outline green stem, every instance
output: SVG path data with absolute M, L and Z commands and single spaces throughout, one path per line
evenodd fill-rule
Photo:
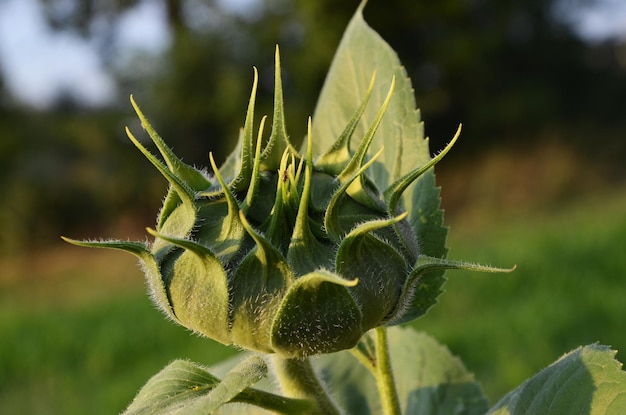
M 352 355 L 376 378 L 377 370 L 375 365 L 372 359 L 365 353 L 357 347 L 356 347 L 349 350 Z
M 381 401 L 382 409 L 384 415 L 401 415 L 400 407 L 392 369 L 388 345 L 387 334 L 386 328 L 382 327 L 376 327 L 376 340 L 377 368 L 376 381 Z
M 304 415 L 312 413 L 316 408 L 315 403 L 307 399 L 295 399 L 277 395 L 260 390 L 248 388 L 241 392 L 231 402 L 238 402 L 256 406 L 278 413 L 291 415 L 300 414 Z
M 340 412 L 326 391 L 317 377 L 309 360 L 307 359 L 288 359 L 273 355 L 273 362 L 277 378 L 284 392 L 288 397 L 302 399 L 309 399 L 317 404 L 317 411 L 311 412 L 312 414 L 329 415 L 339 415 Z

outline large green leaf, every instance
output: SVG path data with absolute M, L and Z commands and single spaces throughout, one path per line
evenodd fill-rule
M 181 360 L 174 361 L 153 377 L 148 382 L 140 391 L 123 415 L 199 414 L 209 414 L 222 405 L 229 402 L 266 375 L 267 368 L 262 358 L 256 355 L 251 355 L 226 374 L 222 380 L 210 374 L 204 367 L 192 362 Z
M 393 78 L 395 78 L 395 87 L 391 101 L 370 147 L 370 151 L 374 153 L 384 146 L 383 154 L 370 169 L 370 175 L 381 192 L 386 190 L 388 186 L 417 167 L 426 164 L 431 158 L 427 139 L 424 139 L 420 114 L 416 107 L 413 88 L 404 68 L 393 50 L 363 19 L 362 11 L 365 1 L 359 8 L 347 27 L 330 68 L 315 110 L 313 122 L 313 153 L 318 156 L 330 148 L 352 118 L 353 114 L 367 95 L 372 77 L 376 73 L 376 80 L 369 103 L 354 132 L 354 141 L 364 137 L 386 96 Z M 442 257 L 446 255 L 445 242 L 447 231 L 443 226 L 443 214 L 439 207 L 439 191 L 436 185 L 432 169 L 417 180 L 415 184 L 406 190 L 402 202 L 404 209 L 410 213 L 409 221 L 418 234 L 423 253 L 435 257 Z
M 364 137 L 386 96 L 393 78 L 396 83 L 392 99 L 374 138 L 371 150 L 376 153 L 382 145 L 386 148 L 381 161 L 388 168 L 387 177 L 377 177 L 376 182 L 380 189 L 385 189 L 389 184 L 430 159 L 428 144 L 423 138 L 423 127 L 420 121 L 420 116 L 415 104 L 414 94 L 410 81 L 395 52 L 365 21 L 362 14 L 364 2 L 359 8 L 347 27 L 330 68 L 315 110 L 313 122 L 313 154 L 320 154 L 330 147 L 342 132 L 367 94 L 373 75 L 377 76 L 369 103 L 353 134 L 354 139 L 359 140 Z
M 569 353 L 525 382 L 516 389 L 508 394 L 488 412 L 493 415 L 556 415 L 589 414 L 620 415 L 626 413 L 626 372 L 621 370 L 622 364 L 614 358 L 616 352 L 606 346 L 595 344 L 579 348 Z
M 426 334 L 417 332 L 411 328 L 394 327 L 387 330 L 393 370 L 402 412 L 406 414 L 420 414 L 443 415 L 449 414 L 480 415 L 484 414 L 488 407 L 480 387 L 458 358 L 452 355 L 448 349 Z M 377 415 L 381 413 L 380 403 L 376 386 L 372 374 L 347 351 L 321 357 L 314 362 L 325 380 L 331 393 L 347 414 Z M 363 339 L 363 350 L 367 350 L 368 336 Z M 374 356 L 367 356 L 368 360 L 376 361 Z

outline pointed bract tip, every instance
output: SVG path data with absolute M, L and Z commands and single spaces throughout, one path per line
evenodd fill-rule
M 351 280 L 347 280 L 347 281 L 344 285 L 344 286 L 349 287 L 353 287 L 357 286 L 359 282 L 359 278 L 358 277 Z
M 365 7 L 367 3 L 367 0 L 362 0 L 360 4 L 357 9 L 357 13 L 362 14 L 363 10 Z
M 77 244 L 79 241 L 63 236 L 60 236 L 61 239 L 65 242 L 70 244 L 77 245 Z
M 139 106 L 134 98 L 134 96 L 132 93 L 130 96 L 130 102 L 133 108 L 137 114 L 140 118 L 143 123 L 143 114 L 140 109 Z

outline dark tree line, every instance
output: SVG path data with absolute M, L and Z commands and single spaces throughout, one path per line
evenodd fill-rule
M 359 1 L 258 0 L 239 13 L 225 6 L 225 0 L 162 0 L 171 42 L 160 56 L 139 55 L 121 60 L 114 26 L 123 13 L 138 4 L 139 0 L 42 0 L 50 27 L 95 39 L 101 55 L 124 92 L 116 105 L 93 112 L 63 98 L 51 112 L 38 113 L 13 105 L 5 90 L 0 101 L 0 161 L 3 166 L 0 183 L 8 194 L 0 208 L 2 221 L 9 221 L 0 243 L 16 249 L 48 242 L 60 233 L 90 232 L 86 225 L 126 215 L 153 215 L 164 184 L 123 138 L 124 124 L 139 131 L 126 97 L 132 92 L 159 132 L 187 162 L 205 165 L 208 151 L 214 151 L 220 160 L 231 150 L 244 117 L 252 79 L 252 66 L 258 67 L 261 77 L 257 114 L 271 114 L 274 46 L 278 43 L 281 49 L 288 129 L 296 142 L 304 135 L 307 117 L 311 114 L 327 69 L 344 29 Z M 434 152 L 442 147 L 462 121 L 465 127 L 463 137 L 451 157 L 464 157 L 494 146 L 538 144 L 547 137 L 562 140 L 619 167 L 625 153 L 623 99 L 626 94 L 626 46 L 615 41 L 596 44 L 585 42 L 556 13 L 557 0 L 461 1 L 369 0 L 364 17 L 397 51 L 412 80 Z M 127 206 L 127 200 L 135 200 L 137 205 Z M 573 7 L 582 1 L 568 1 Z
M 465 123 L 472 142 L 467 151 L 505 140 L 526 140 L 546 129 L 558 129 L 575 121 L 591 127 L 594 123 L 603 128 L 622 122 L 620 100 L 626 91 L 626 64 L 618 60 L 621 45 L 614 42 L 600 45 L 585 43 L 558 13 L 564 9 L 593 4 L 595 0 L 479 0 L 471 1 L 449 0 L 434 2 L 408 0 L 372 1 L 365 8 L 366 19 L 396 49 L 412 78 L 427 130 L 437 149 L 447 140 L 459 122 Z M 218 148 L 240 122 L 251 79 L 251 66 L 257 65 L 265 78 L 264 92 L 271 91 L 273 47 L 277 42 L 282 47 L 292 125 L 296 133 L 303 130 L 304 119 L 310 114 L 334 50 L 347 23 L 360 1 L 259 0 L 237 14 L 224 7 L 225 1 L 207 0 L 162 0 L 173 42 L 156 64 L 160 69 L 150 74 L 141 73 L 142 79 L 133 79 L 132 73 L 121 73 L 120 78 L 130 81 L 127 88 L 144 91 L 151 110 L 156 111 L 165 128 L 183 129 L 186 143 L 197 149 L 197 141 L 211 136 Z M 113 66 L 115 36 L 114 23 L 121 14 L 139 2 L 135 0 L 73 2 L 75 8 L 58 7 L 68 1 L 42 0 L 46 4 L 51 25 L 60 28 L 74 27 L 85 36 L 94 36 L 89 30 L 94 19 L 107 22 L 99 32 L 103 51 Z M 598 138 L 594 145 L 608 146 Z

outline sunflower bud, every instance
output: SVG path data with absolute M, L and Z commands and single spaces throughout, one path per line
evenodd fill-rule
M 304 154 L 300 154 L 289 141 L 284 123 L 279 57 L 276 51 L 275 100 L 272 131 L 265 145 L 263 139 L 264 117 L 255 135 L 253 125 L 257 77 L 256 70 L 247 114 L 237 148 L 219 169 L 210 154 L 212 176 L 185 164 L 177 158 L 153 129 L 131 97 L 133 106 L 164 161 L 152 154 L 127 130 L 130 139 L 171 185 L 154 230 L 147 231 L 156 238 L 151 246 L 141 243 L 117 241 L 91 242 L 69 241 L 80 245 L 122 249 L 140 258 L 155 303 L 175 322 L 224 344 L 290 357 L 298 357 L 334 352 L 353 347 L 365 332 L 377 326 L 402 323 L 419 316 L 435 301 L 421 298 L 420 278 L 427 273 L 449 268 L 461 268 L 463 264 L 420 256 L 418 239 L 407 212 L 402 211 L 401 196 L 405 189 L 438 161 L 456 140 L 458 134 L 442 153 L 390 185 L 388 189 L 377 189 L 367 170 L 375 163 L 385 167 L 377 158 L 384 149 L 371 156 L 370 145 L 393 93 L 394 81 L 374 120 L 363 137 L 352 137 L 366 107 L 374 84 L 374 78 L 365 98 L 333 146 L 314 160 L 310 119 Z M 349 144 L 356 139 L 360 140 L 354 150 Z

